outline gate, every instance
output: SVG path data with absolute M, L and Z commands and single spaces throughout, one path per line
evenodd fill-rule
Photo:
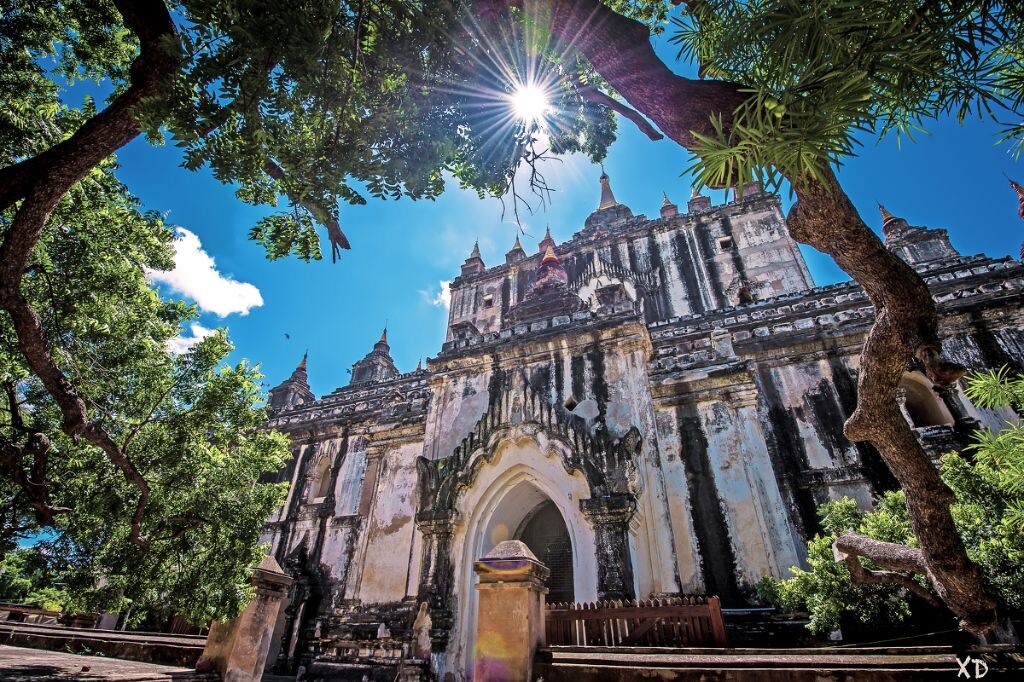
M 554 603 L 546 605 L 546 645 L 551 646 L 659 647 L 726 647 L 726 636 L 719 597 L 689 596 L 691 597 L 654 599 L 634 601 L 609 601 L 585 603 Z

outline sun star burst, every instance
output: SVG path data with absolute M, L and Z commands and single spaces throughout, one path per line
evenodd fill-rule
M 509 98 L 516 117 L 528 123 L 542 121 L 550 106 L 549 98 L 542 88 L 535 85 L 522 85 L 517 88 Z

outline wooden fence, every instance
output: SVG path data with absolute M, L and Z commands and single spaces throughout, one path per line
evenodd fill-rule
M 586 603 L 554 603 L 546 605 L 546 645 L 624 647 L 628 646 L 681 647 L 726 647 L 726 634 L 718 597 L 692 597 L 654 599 L 635 601 L 610 601 Z

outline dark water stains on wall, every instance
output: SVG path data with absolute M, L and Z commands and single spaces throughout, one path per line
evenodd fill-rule
M 687 486 L 705 586 L 708 594 L 720 596 L 724 605 L 734 605 L 742 603 L 736 581 L 736 561 L 729 538 L 729 534 L 708 454 L 708 444 L 697 408 L 692 405 L 681 405 L 676 408 L 676 416 L 680 437 L 680 453 L 686 472 Z
M 833 386 L 842 411 L 842 420 L 832 424 L 831 428 L 842 429 L 845 422 L 853 413 L 857 404 L 857 373 L 840 357 L 834 356 L 829 358 Z M 869 443 L 863 441 L 854 443 L 862 467 L 876 495 L 899 487 L 895 478 L 875 447 Z
M 821 530 L 813 493 L 797 484 L 799 474 L 809 468 L 808 459 L 797 421 L 797 415 L 783 404 L 770 369 L 758 369 L 757 382 L 765 403 L 767 420 L 765 426 L 766 444 L 777 483 L 788 508 L 794 526 L 801 529 L 806 538 Z

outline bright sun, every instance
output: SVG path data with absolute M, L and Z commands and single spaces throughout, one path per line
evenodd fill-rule
M 548 97 L 542 89 L 534 85 L 525 85 L 517 88 L 510 98 L 515 115 L 520 119 L 528 123 L 536 122 L 542 120 L 549 107 Z

